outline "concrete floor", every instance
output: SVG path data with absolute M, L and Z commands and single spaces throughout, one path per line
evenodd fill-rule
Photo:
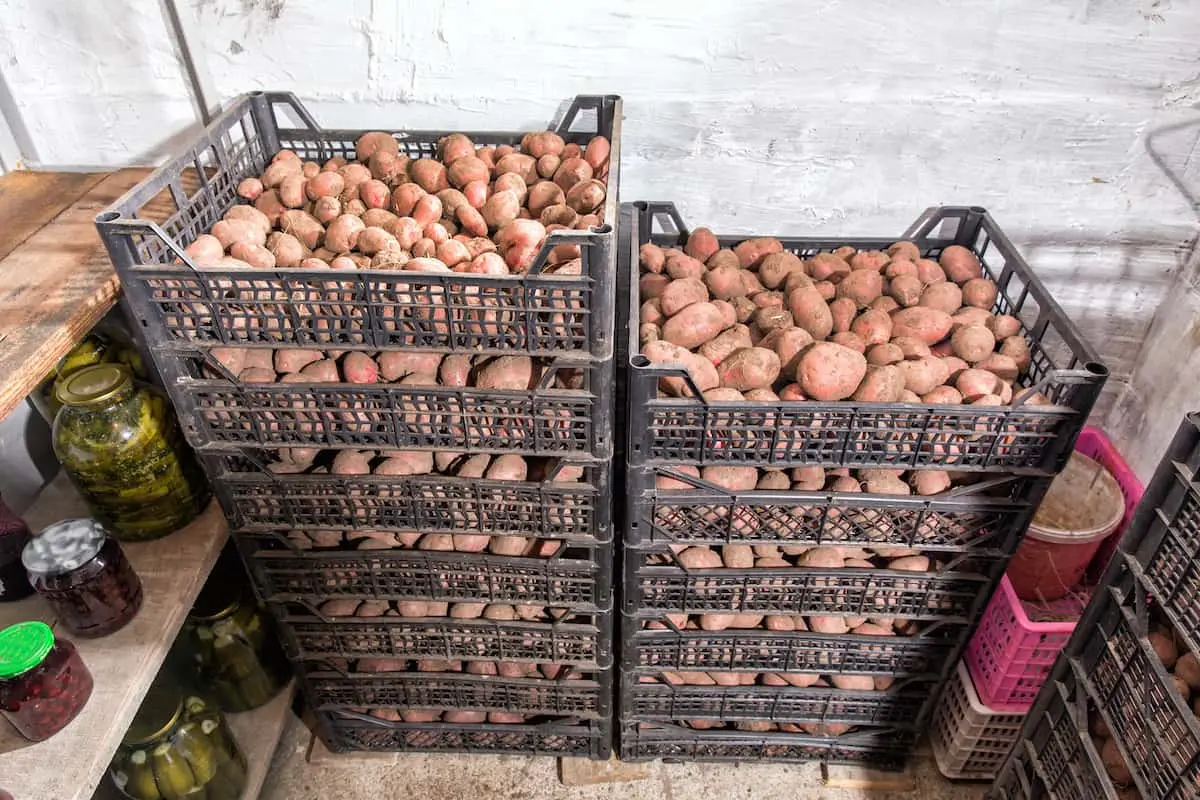
M 547 757 L 419 755 L 326 756 L 307 761 L 310 733 L 294 716 L 283 734 L 260 800 L 374 800 L 411 797 L 420 800 L 721 800 L 740 798 L 755 800 L 982 800 L 988 788 L 984 784 L 952 783 L 942 778 L 929 757 L 917 758 L 909 769 L 915 784 L 907 791 L 828 788 L 822 785 L 818 764 L 759 765 L 751 764 L 646 764 L 647 777 L 629 782 L 573 787 L 560 784 L 557 761 Z

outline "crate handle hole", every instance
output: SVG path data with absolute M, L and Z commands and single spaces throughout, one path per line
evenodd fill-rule
M 95 218 L 99 222 L 112 222 L 117 220 L 121 217 L 120 211 L 110 210 L 101 213 Z
M 1098 377 L 1107 378 L 1109 375 L 1109 369 L 1104 365 L 1097 362 L 1086 362 L 1084 365 L 1084 369 L 1091 374 Z
M 631 357 L 630 362 L 631 366 L 638 368 L 644 368 L 650 366 L 651 362 L 647 357 L 641 354 L 638 354 Z

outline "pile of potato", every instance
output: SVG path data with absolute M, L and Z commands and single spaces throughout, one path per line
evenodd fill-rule
M 916 621 L 880 615 L 871 617 L 843 616 L 809 616 L 753 613 L 663 614 L 665 622 L 653 620 L 643 621 L 643 630 L 667 630 L 673 627 L 680 630 L 701 630 L 713 632 L 727 630 L 751 630 L 775 633 L 811 632 L 820 634 L 874 636 L 884 637 L 917 635 L 921 629 Z M 886 600 L 880 600 L 880 611 L 886 613 Z
M 660 683 L 675 686 L 692 686 L 725 687 L 748 686 L 810 688 L 833 688 L 857 691 L 884 691 L 893 687 L 895 679 L 889 676 L 880 676 L 821 674 L 801 672 L 721 672 L 676 671 L 662 672 L 655 676 L 645 675 L 639 676 L 639 683 L 646 684 Z
M 565 620 L 573 614 L 569 609 L 549 608 L 539 605 L 474 602 L 448 602 L 416 600 L 398 601 L 340 599 L 325 600 L 319 607 L 321 615 L 331 618 L 368 618 L 391 617 L 417 618 L 483 619 L 499 622 L 555 622 Z
M 355 162 L 337 156 L 321 164 L 304 160 L 288 149 L 277 153 L 260 177 L 243 179 L 236 191 L 248 204 L 233 206 L 208 234 L 203 234 L 185 250 L 196 266 L 226 269 L 391 270 L 492 275 L 523 274 L 533 264 L 548 234 L 560 229 L 586 230 L 603 223 L 611 143 L 598 135 L 581 148 L 550 130 L 525 134 L 519 146 L 476 146 L 466 134 L 454 133 L 439 140 L 436 157 L 412 159 L 400 153 L 397 139 L 385 132 L 368 132 L 356 141 Z M 553 249 L 548 262 L 552 273 L 581 274 L 579 246 L 566 243 Z
M 1150 644 L 1162 665 L 1169 672 L 1173 687 L 1191 707 L 1193 715 L 1200 719 L 1200 659 L 1197 654 L 1187 650 L 1169 626 L 1158 623 L 1148 636 Z M 1090 731 L 1093 742 L 1109 775 L 1117 787 L 1121 800 L 1134 800 L 1141 797 L 1134 784 L 1132 774 L 1118 747 L 1111 731 L 1100 714 L 1093 710 L 1090 716 Z M 1140 709 L 1128 709 L 1123 712 L 1126 716 L 1141 716 L 1146 712 Z M 1142 722 L 1143 726 L 1156 724 L 1153 718 L 1147 718 Z
M 689 465 L 672 465 L 671 470 L 702 479 L 732 492 L 763 491 L 819 491 L 900 495 L 936 495 L 957 486 L 967 485 L 978 480 L 978 474 L 931 469 L 906 471 L 902 470 L 801 467 L 786 469 L 715 465 L 700 468 Z M 686 481 L 661 474 L 656 477 L 656 490 L 693 490 L 698 487 Z
M 521 456 L 513 454 L 466 453 L 441 451 L 403 450 L 324 450 L 313 447 L 293 447 L 276 450 L 277 458 L 266 466 L 274 474 L 303 474 L 345 476 L 379 475 L 400 477 L 438 474 L 460 478 L 523 482 L 548 480 L 554 483 L 575 483 L 583 478 L 584 466 L 576 464 L 565 464 L 554 471 L 554 459 Z
M 549 559 L 558 553 L 564 545 L 562 541 L 550 539 L 538 539 L 513 535 L 426 533 L 411 531 L 356 530 L 326 530 L 290 531 L 285 535 L 292 546 L 300 550 L 396 550 L 403 549 L 442 552 L 487 553 L 500 556 Z
M 400 351 L 371 352 L 291 348 L 271 349 L 218 347 L 210 351 L 212 358 L 241 383 L 341 383 L 363 385 L 388 384 L 418 388 L 472 388 L 490 390 L 529 390 L 537 387 L 545 370 L 550 367 L 549 360 L 523 356 L 480 356 Z M 557 369 L 551 388 L 576 389 L 583 387 L 583 369 Z M 219 371 L 209 368 L 209 375 L 224 377 Z
M 642 354 L 652 363 L 683 365 L 706 400 L 714 402 L 845 401 L 999 406 L 1017 402 L 1047 404 L 1048 398 L 1019 384 L 1032 359 L 1019 319 L 994 312 L 999 291 L 972 250 L 956 245 L 944 248 L 937 261 L 923 257 L 913 242 L 897 241 L 885 251 L 858 251 L 848 246 L 802 260 L 773 238 L 750 238 L 731 249 L 722 247 L 710 230 L 702 227 L 691 232 L 683 249 L 644 244 L 640 248 L 640 338 Z M 692 396 L 692 391 L 683 378 L 667 377 L 659 381 L 660 396 Z

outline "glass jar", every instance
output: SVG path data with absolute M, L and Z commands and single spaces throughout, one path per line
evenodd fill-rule
M 30 537 L 30 530 L 23 520 L 9 509 L 0 497 L 0 602 L 16 601 L 32 594 L 33 590 L 21 560 L 21 554 Z
M 56 396 L 56 390 L 59 382 L 83 367 L 112 360 L 107 343 L 94 333 L 89 333 L 60 360 L 54 370 L 31 396 L 35 407 L 51 426 L 61 405 Z
M 49 626 L 42 622 L 30 621 L 10 626 L 0 631 L 0 710 L 22 736 L 32 741 L 41 741 L 55 734 L 74 719 L 89 699 L 93 686 L 93 679 L 72 643 L 55 637 Z
M 142 541 L 158 538 L 183 527 L 197 517 L 207 499 L 207 486 L 195 460 L 185 443 L 164 397 L 150 386 L 135 386 L 128 366 L 116 364 L 98 364 L 80 369 L 59 383 L 58 396 L 63 405 L 54 422 L 53 442 L 55 453 L 92 512 L 116 538 L 125 541 Z
M 230 712 L 246 711 L 264 705 L 285 686 L 290 676 L 290 667 L 268 616 L 244 590 L 230 600 L 227 585 L 217 581 L 209 580 L 183 626 L 199 686 L 213 695 L 223 710 Z
M 110 775 L 121 793 L 132 800 L 174 800 L 179 797 L 200 800 L 240 800 L 246 781 L 246 762 L 219 711 L 199 697 L 186 696 L 166 680 L 160 678 L 150 689 L 116 753 L 109 769 Z
M 104 636 L 121 628 L 134 617 L 142 605 L 143 593 L 141 582 L 116 541 L 107 536 L 103 527 L 93 519 L 70 519 L 51 525 L 30 540 L 22 552 L 22 560 L 35 590 L 46 599 L 65 627 L 77 635 L 87 637 Z

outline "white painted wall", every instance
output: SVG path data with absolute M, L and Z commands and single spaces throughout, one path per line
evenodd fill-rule
M 561 100 L 579 92 L 618 92 L 626 98 L 622 198 L 676 198 L 689 220 L 729 231 L 893 234 L 929 204 L 968 203 L 987 206 L 1027 254 L 1115 371 L 1114 387 L 1130 374 L 1152 315 L 1190 249 L 1196 217 L 1143 152 L 1142 137 L 1156 126 L 1187 116 L 1200 98 L 1200 3 L 1179 0 L 827 0 L 807 3 L 794 0 L 616 0 L 558 13 L 565 5 L 523 0 L 500 4 L 471 0 L 354 0 L 336 3 L 293 0 L 191 0 L 207 69 L 225 97 L 252 89 L 291 89 L 304 98 L 321 122 L 330 126 L 530 127 L 545 123 Z M 195 121 L 157 0 L 110 0 L 104 4 L 3 0 L 0 67 L 36 152 L 30 159 L 44 165 L 121 164 L 156 160 Z M 1171 143 L 1173 163 L 1183 164 L 1195 137 Z

